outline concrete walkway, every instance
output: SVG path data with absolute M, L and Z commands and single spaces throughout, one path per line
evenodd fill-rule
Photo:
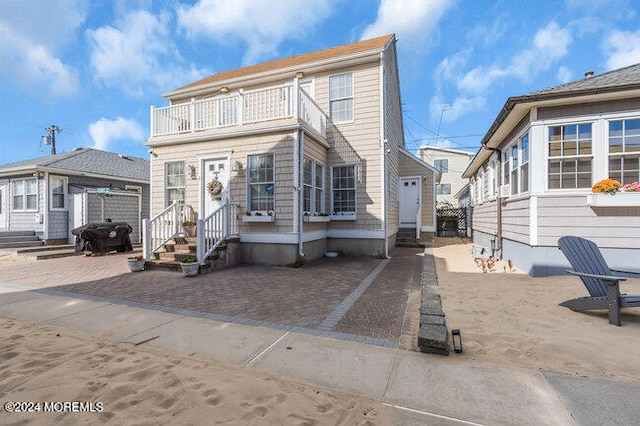
M 464 362 L 454 355 L 446 357 L 418 353 L 383 345 L 367 344 L 310 334 L 306 329 L 277 329 L 257 322 L 253 325 L 209 319 L 205 313 L 159 306 L 149 310 L 142 304 L 105 297 L 89 296 L 24 284 L 6 283 L 0 285 L 0 316 L 71 328 L 104 338 L 135 345 L 152 347 L 205 360 L 222 359 L 235 365 L 272 371 L 299 382 L 378 400 L 390 407 L 390 425 L 423 425 L 493 424 L 509 425 L 636 424 L 639 387 L 538 371 Z M 375 287 L 375 277 L 367 273 L 360 285 L 353 288 L 331 312 L 340 314 L 319 324 L 329 327 L 339 324 L 366 291 L 362 283 L 370 281 L 365 287 Z M 390 262 L 377 262 L 380 277 Z

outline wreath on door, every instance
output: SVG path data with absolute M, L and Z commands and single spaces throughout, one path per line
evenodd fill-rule
M 216 178 L 207 184 L 207 189 L 209 194 L 212 198 L 219 197 L 223 189 L 223 186 L 221 182 Z

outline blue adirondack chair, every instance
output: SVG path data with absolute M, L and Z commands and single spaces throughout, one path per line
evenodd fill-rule
M 574 270 L 566 271 L 581 278 L 590 295 L 566 301 L 560 304 L 575 311 L 581 311 L 599 309 L 609 309 L 609 323 L 617 326 L 621 325 L 620 309 L 630 307 L 640 307 L 640 295 L 631 295 L 621 294 L 619 288 L 619 282 L 627 279 L 623 276 L 617 276 L 612 273 L 636 274 L 640 276 L 640 272 L 631 271 L 611 270 L 608 266 L 596 244 L 581 237 L 565 236 L 559 239 L 558 244 L 560 249 L 567 258 Z

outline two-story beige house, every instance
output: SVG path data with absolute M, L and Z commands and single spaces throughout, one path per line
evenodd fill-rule
M 438 175 L 438 180 L 436 184 L 436 199 L 437 203 L 446 202 L 456 206 L 457 202 L 455 196 L 463 187 L 469 183 L 468 179 L 461 176 L 468 166 L 474 154 L 469 152 L 447 148 L 424 145 L 419 148 L 420 156 L 424 162 L 434 167 Z
M 381 37 L 215 74 L 163 95 L 170 101 L 170 106 L 151 108 L 151 134 L 147 143 L 151 156 L 151 206 L 153 219 L 147 224 L 144 251 L 147 258 L 180 231 L 177 227 L 185 205 L 196 211 L 198 219 L 198 252 L 201 263 L 215 245 L 230 235 L 239 235 L 242 259 L 247 262 L 269 264 L 288 264 L 301 259 L 314 259 L 322 256 L 328 251 L 384 257 L 394 248 L 399 227 L 414 228 L 417 236 L 434 231 L 434 169 L 405 150 L 395 35 Z

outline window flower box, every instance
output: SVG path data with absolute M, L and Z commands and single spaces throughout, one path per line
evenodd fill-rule
M 327 215 L 319 216 L 321 215 L 304 215 L 303 218 L 304 222 L 315 223 L 325 223 L 330 221 L 330 217 Z
M 640 207 L 640 192 L 617 192 L 612 194 L 608 193 L 592 193 L 587 195 L 587 205 L 594 207 Z
M 257 215 L 253 214 L 255 215 L 243 215 L 242 218 L 242 222 L 251 223 L 265 223 L 274 222 L 275 220 L 275 214 L 269 215 Z

